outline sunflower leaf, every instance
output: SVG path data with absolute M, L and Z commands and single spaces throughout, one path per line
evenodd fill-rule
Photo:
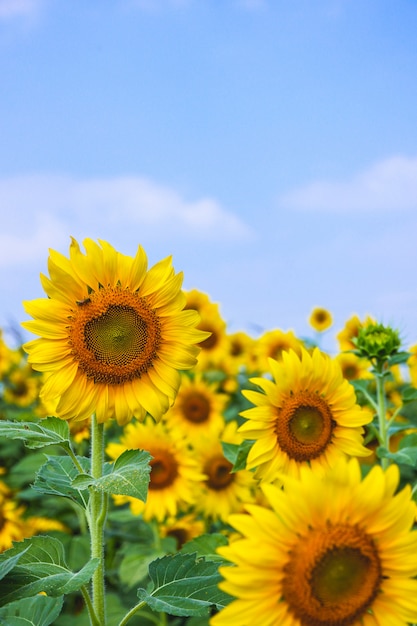
M 137 498 L 146 502 L 149 481 L 150 469 L 149 463 L 152 457 L 148 452 L 140 450 L 126 450 L 118 457 L 114 463 L 104 463 L 104 475 L 96 480 L 92 476 L 85 474 L 80 475 L 73 480 L 72 486 L 78 489 L 83 489 L 91 486 L 96 489 L 114 495 L 123 495 Z
M 393 461 L 398 464 L 409 465 L 407 466 L 417 467 L 417 447 L 408 446 L 402 448 L 396 452 L 389 452 L 385 447 L 379 447 L 377 450 L 377 454 L 379 458 L 387 458 Z
M 207 533 L 194 538 L 184 544 L 181 549 L 181 553 L 196 553 L 198 557 L 204 557 L 212 561 L 224 561 L 224 559 L 216 552 L 218 547 L 228 544 L 228 540 L 226 536 L 219 533 Z
M 146 602 L 150 608 L 156 611 L 179 616 L 199 616 L 208 615 L 211 607 L 214 606 L 219 609 L 228 604 L 231 598 L 217 587 L 222 578 L 218 571 L 218 563 L 199 558 L 194 554 L 177 554 L 173 556 L 166 556 L 152 562 L 149 567 L 149 573 L 153 586 L 152 592 L 142 588 L 138 589 L 138 596 L 140 600 Z
M 225 457 L 229 462 L 233 464 L 231 472 L 234 473 L 241 470 L 245 469 L 246 465 L 247 457 L 253 445 L 254 441 L 252 440 L 246 440 L 239 444 L 234 444 L 222 442 L 223 453 Z
M 0 623 L 5 626 L 48 626 L 54 622 L 61 612 L 63 603 L 63 596 L 53 598 L 42 595 L 38 595 L 32 598 L 25 598 L 9 604 L 0 610 Z
M 14 546 L 0 555 L 0 571 L 4 565 L 7 569 L 9 560 L 21 554 L 19 561 L 4 577 L 0 589 L 0 604 L 5 605 L 20 599 L 34 596 L 44 591 L 48 596 L 56 597 L 76 591 L 89 582 L 99 562 L 99 559 L 90 559 L 79 572 L 73 572 L 66 566 L 64 555 L 64 548 L 61 542 L 53 537 L 39 535 L 15 544 Z
M 87 504 L 87 500 L 80 491 L 80 488 L 74 488 L 73 485 L 74 478 L 79 475 L 78 470 L 70 457 L 46 456 L 47 460 L 38 471 L 33 485 L 33 489 L 42 494 L 60 495 L 68 498 L 85 508 Z M 78 461 L 85 471 L 88 471 L 89 465 L 89 460 L 84 457 L 78 457 Z
M 61 445 L 67 448 L 70 446 L 69 427 L 67 422 L 55 417 L 49 417 L 41 420 L 28 422 L 14 421 L 0 421 L 0 437 L 22 440 L 28 448 L 35 449 L 51 445 Z

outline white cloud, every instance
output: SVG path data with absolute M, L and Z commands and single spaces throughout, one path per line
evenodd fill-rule
M 411 211 L 417 209 L 417 159 L 403 156 L 394 156 L 376 163 L 364 171 L 357 174 L 349 180 L 343 181 L 335 181 L 323 180 L 314 182 L 289 192 L 279 198 L 279 205 L 288 209 L 338 213 L 351 212 L 384 212 Z
M 142 177 L 123 177 L 107 179 L 77 179 L 66 176 L 35 176 L 16 177 L 0 180 L 0 206 L 2 210 L 2 230 L 0 234 L 0 266 L 4 267 L 44 258 L 47 248 L 67 249 L 70 234 L 78 237 L 107 238 L 112 243 L 116 238 L 134 239 L 140 244 L 145 239 L 158 242 L 207 243 L 245 241 L 252 238 L 253 234 L 247 225 L 212 198 L 186 199 L 174 190 Z
M 41 5 L 42 0 L 0 0 L 0 19 L 6 19 L 16 17 L 28 17 L 32 16 L 37 13 Z

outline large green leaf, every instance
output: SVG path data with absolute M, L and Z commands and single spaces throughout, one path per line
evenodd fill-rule
M 207 615 L 211 606 L 221 609 L 232 599 L 218 588 L 218 584 L 222 578 L 218 572 L 218 563 L 199 558 L 195 554 L 177 554 L 173 556 L 166 556 L 151 563 L 149 567 L 149 574 L 153 584 L 153 590 L 138 589 L 138 596 L 140 600 L 146 602 L 153 610 L 179 616 L 188 616 Z
M 63 603 L 63 596 L 54 598 L 40 595 L 30 598 L 26 598 L 11 603 L 0 609 L 0 624 L 3 626 L 48 626 L 54 623 L 61 612 Z
M 0 421 L 0 437 L 22 440 L 28 448 L 35 449 L 50 445 L 62 445 L 68 448 L 70 444 L 69 426 L 67 422 L 55 417 L 49 417 L 41 420 L 24 422 L 20 421 Z
M 400 449 L 396 452 L 389 452 L 386 448 L 382 447 L 377 447 L 377 453 L 378 457 L 383 458 L 387 458 L 393 461 L 394 463 L 406 465 L 413 467 L 417 467 L 417 447 L 408 446 Z
M 129 496 L 137 498 L 145 502 L 146 501 L 149 482 L 150 467 L 149 463 L 152 457 L 148 452 L 141 450 L 127 450 L 120 455 L 114 463 L 104 463 L 104 475 L 96 480 L 91 475 L 83 474 L 74 479 L 72 486 L 78 489 L 83 489 L 90 486 L 101 491 L 111 494 Z
M 217 547 L 228 544 L 228 540 L 225 535 L 218 533 L 212 533 L 210 534 L 204 534 L 192 539 L 183 545 L 181 549 L 181 553 L 196 553 L 198 557 L 204 557 L 208 560 L 213 561 L 224 561 L 223 557 L 217 554 Z
M 90 559 L 79 572 L 73 572 L 67 567 L 64 556 L 64 547 L 57 538 L 45 536 L 36 536 L 18 543 L 8 550 L 0 555 L 0 572 L 4 569 L 9 571 L 4 577 L 0 586 L 0 604 L 4 605 L 19 599 L 33 596 L 44 591 L 48 596 L 57 597 L 77 590 L 88 583 L 98 564 L 99 559 Z M 10 570 L 10 559 L 13 559 L 14 567 Z M 18 562 L 14 560 L 20 555 Z
M 37 473 L 33 487 L 36 491 L 45 494 L 65 496 L 85 508 L 88 500 L 88 493 L 86 497 L 80 490 L 73 487 L 73 482 L 76 476 L 79 476 L 79 472 L 70 457 L 62 456 L 46 456 L 47 460 Z M 85 471 L 88 471 L 90 464 L 88 459 L 83 457 L 78 457 L 78 461 Z

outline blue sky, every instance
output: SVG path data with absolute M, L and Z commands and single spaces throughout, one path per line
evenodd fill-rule
M 407 0 L 207 0 L 0 0 L 0 278 L 3 290 L 0 307 L 0 326 L 26 319 L 21 301 L 43 296 L 38 273 L 45 272 L 49 247 L 67 253 L 70 237 L 105 239 L 126 254 L 133 254 L 141 242 L 152 263 L 172 253 L 176 270 L 184 270 L 184 288 L 199 288 L 219 304 L 231 331 L 241 329 L 254 333 L 275 328 L 309 334 L 308 317 L 314 305 L 329 308 L 335 319 L 328 341 L 352 314 L 370 315 L 399 328 L 407 345 L 417 343 L 417 245 L 417 1 Z

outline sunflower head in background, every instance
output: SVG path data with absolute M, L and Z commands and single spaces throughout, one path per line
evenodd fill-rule
M 85 255 L 76 240 L 72 239 L 69 258 L 51 249 L 48 263 L 49 277 L 41 275 L 42 286 L 48 297 L 25 302 L 24 307 L 33 320 L 23 322 L 23 327 L 40 337 L 24 345 L 33 368 L 47 374 L 41 394 L 42 399 L 55 409 L 54 414 L 63 419 L 83 420 L 95 413 L 98 423 L 114 418 L 121 424 L 126 424 L 133 416 L 142 420 L 148 412 L 157 421 L 174 401 L 180 382 L 180 371 L 194 367 L 199 350 L 197 344 L 207 339 L 208 333 L 197 329 L 200 317 L 196 311 L 183 309 L 187 301 L 181 289 L 183 273 L 175 273 L 170 256 L 148 269 L 146 254 L 140 245 L 134 257 L 123 255 L 105 241 L 94 242 L 90 238 L 84 241 Z

